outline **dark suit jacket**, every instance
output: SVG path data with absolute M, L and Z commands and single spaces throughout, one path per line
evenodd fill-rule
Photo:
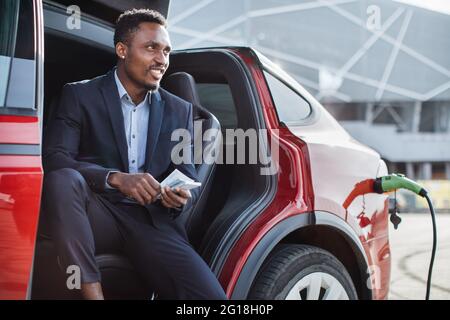
M 93 191 L 101 194 L 113 202 L 123 201 L 124 195 L 117 191 L 105 189 L 106 174 L 113 169 L 128 173 L 128 156 L 124 122 L 119 95 L 115 82 L 113 69 L 105 75 L 89 80 L 66 84 L 63 88 L 57 109 L 49 123 L 44 144 L 43 159 L 44 171 L 48 172 L 62 168 L 72 168 L 79 171 Z M 189 130 L 193 138 L 193 118 L 192 104 L 170 93 L 160 87 L 152 99 L 150 109 L 146 152 L 145 171 L 149 173 L 160 182 L 176 168 L 191 178 L 197 181 L 197 173 L 192 160 L 190 164 L 175 165 L 171 161 L 171 149 L 178 141 L 171 142 L 171 135 L 174 129 L 184 128 Z M 161 217 L 175 217 L 182 213 L 178 210 L 168 209 L 162 206 L 159 200 L 155 203 L 146 207 Z M 184 207 L 183 211 L 188 210 L 199 194 L 195 188 L 192 192 L 192 197 Z M 193 155 L 191 142 L 191 160 Z

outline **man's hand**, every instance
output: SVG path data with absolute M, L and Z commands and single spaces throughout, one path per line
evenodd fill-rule
M 150 204 L 155 201 L 157 196 L 160 192 L 160 185 L 158 181 L 154 177 L 148 173 L 143 173 L 131 174 L 118 172 L 114 172 L 109 175 L 108 180 L 108 184 L 122 192 L 125 195 L 135 200 L 142 205 Z
M 176 188 L 173 190 L 169 187 L 164 187 L 162 188 L 161 189 L 161 201 L 162 205 L 168 208 L 178 208 L 185 205 L 187 202 L 190 197 L 191 199 L 191 194 L 189 190 L 185 190 L 180 188 Z

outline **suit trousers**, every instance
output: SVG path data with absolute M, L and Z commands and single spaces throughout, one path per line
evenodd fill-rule
M 74 169 L 64 168 L 46 174 L 44 180 L 42 220 L 43 228 L 54 242 L 60 263 L 64 270 L 71 265 L 79 266 L 81 274 L 81 283 L 101 282 L 101 275 L 95 259 L 95 254 L 110 253 L 119 253 L 127 257 L 138 273 L 157 294 L 159 299 L 205 299 L 218 300 L 227 299 L 224 291 L 210 268 L 189 243 L 185 229 L 178 219 L 173 220 L 169 219 L 155 225 L 150 211 L 139 204 L 121 203 L 113 203 L 101 195 L 92 191 L 80 173 Z

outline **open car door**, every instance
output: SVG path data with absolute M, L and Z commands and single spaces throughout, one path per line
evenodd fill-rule
M 36 234 L 39 217 L 43 173 L 41 159 L 44 89 L 44 24 L 43 3 L 50 3 L 67 7 L 76 4 L 84 15 L 93 16 L 113 25 L 120 12 L 132 8 L 148 8 L 157 10 L 167 17 L 170 0 L 95 0 L 91 1 L 71 0 L 49 1 L 43 0 L 1 0 L 0 5 L 0 299 L 29 299 L 36 242 Z

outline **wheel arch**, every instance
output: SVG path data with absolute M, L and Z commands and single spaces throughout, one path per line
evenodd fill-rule
M 345 266 L 353 281 L 358 294 L 359 299 L 372 299 L 372 292 L 366 285 L 369 275 L 367 272 L 368 268 L 368 261 L 363 247 L 357 235 L 344 220 L 329 212 L 315 211 L 316 212 L 304 213 L 292 216 L 282 221 L 275 226 L 265 235 L 254 249 L 245 264 L 239 276 L 230 299 L 246 299 L 255 280 L 258 272 L 269 255 L 277 245 L 289 243 L 311 245 L 326 250 L 332 254 Z

